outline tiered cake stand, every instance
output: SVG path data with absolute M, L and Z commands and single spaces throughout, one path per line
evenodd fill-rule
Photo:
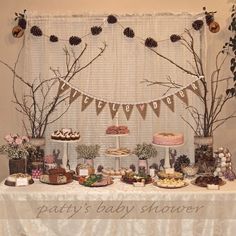
M 63 144 L 63 152 L 62 163 L 62 167 L 66 169 L 67 169 L 68 161 L 68 147 L 70 143 L 75 143 L 80 142 L 81 138 L 77 140 L 72 140 L 68 141 L 64 140 L 58 140 L 50 139 L 54 142 L 61 143 Z
M 165 149 L 165 153 L 164 164 L 164 168 L 166 169 L 171 168 L 170 161 L 170 150 L 171 148 L 175 148 L 180 147 L 184 145 L 184 142 L 183 144 L 175 145 L 160 145 L 153 143 L 152 144 L 158 147 L 166 148 Z
M 104 154 L 108 157 L 112 157 L 115 158 L 115 171 L 119 171 L 120 167 L 121 167 L 120 162 L 122 161 L 120 161 L 122 157 L 125 157 L 130 156 L 130 152 L 129 154 L 120 155 Z M 116 149 L 119 149 L 120 147 L 120 139 L 121 137 L 125 137 L 129 135 L 130 134 L 106 134 L 107 137 L 115 137 L 116 141 Z

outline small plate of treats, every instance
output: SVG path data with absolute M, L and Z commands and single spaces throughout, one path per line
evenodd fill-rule
M 132 171 L 127 171 L 123 176 L 122 174 L 121 181 L 128 184 L 140 183 L 149 184 L 153 182 L 153 181 L 150 175 L 144 174 L 139 174 Z
M 167 173 L 164 171 L 159 171 L 157 174 L 157 175 L 159 178 L 160 179 L 177 179 L 175 180 L 183 179 L 184 177 L 183 173 L 174 171 L 173 173 Z
M 61 130 L 57 130 L 55 131 L 51 134 L 51 138 L 52 140 L 63 141 L 76 141 L 80 140 L 80 133 L 76 131 L 72 131 L 72 129 L 70 128 L 62 128 Z
M 163 146 L 175 146 L 182 145 L 184 142 L 184 138 L 183 134 L 179 133 L 169 133 L 164 132 L 160 133 L 155 133 L 153 136 L 153 144 Z
M 128 171 L 128 169 L 126 168 L 121 168 L 118 170 L 116 170 L 112 168 L 106 168 L 102 170 L 102 174 L 106 175 L 104 176 L 120 177 L 123 175 L 125 175 L 126 171 Z
M 114 157 L 125 157 L 130 155 L 131 154 L 131 150 L 127 148 L 122 147 L 120 148 L 110 148 L 106 149 L 105 154 L 107 155 L 105 156 Z
M 17 173 L 13 174 L 7 177 L 4 184 L 8 186 L 12 186 L 16 187 L 21 186 L 26 186 L 34 183 L 33 179 L 32 178 L 29 174 L 20 173 Z
M 207 187 L 209 185 L 217 185 L 221 186 L 227 183 L 223 180 L 223 179 L 218 176 L 198 176 L 195 180 L 191 181 L 192 184 L 200 187 Z
M 87 187 L 104 187 L 113 184 L 113 179 L 109 176 L 104 176 L 101 174 L 91 174 L 93 175 L 85 176 L 81 176 L 78 178 L 79 184 L 80 184 Z
M 71 183 L 73 180 L 73 173 L 71 172 L 65 172 L 67 171 L 63 168 L 59 168 L 61 167 L 54 169 L 47 170 L 49 174 L 45 174 L 40 176 L 40 182 L 47 184 L 55 185 L 59 185 Z
M 111 125 L 113 126 L 109 126 L 106 130 L 106 134 L 112 136 L 123 136 L 128 135 L 130 131 L 129 130 L 127 126 L 123 125 L 115 126 L 117 125 Z
M 184 187 L 188 185 L 188 183 L 180 179 L 166 178 L 164 179 L 160 179 L 154 182 L 154 185 L 161 188 L 172 189 L 180 188 Z

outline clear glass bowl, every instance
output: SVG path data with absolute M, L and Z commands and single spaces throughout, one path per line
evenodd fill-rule
M 199 170 L 199 166 L 195 164 L 191 164 L 187 165 L 182 165 L 181 168 L 183 172 L 186 177 L 193 177 L 197 174 Z

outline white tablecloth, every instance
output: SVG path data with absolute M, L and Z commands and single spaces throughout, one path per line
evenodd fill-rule
M 132 236 L 141 235 L 159 236 L 172 235 L 176 236 L 181 235 L 192 236 L 199 235 L 214 236 L 218 235 L 231 236 L 235 235 L 236 231 L 236 182 L 228 182 L 218 190 L 209 190 L 190 184 L 186 187 L 178 189 L 164 189 L 156 187 L 151 184 L 144 187 L 134 187 L 116 180 L 114 184 L 103 188 L 90 188 L 79 185 L 76 181 L 66 185 L 59 186 L 43 184 L 37 181 L 32 185 L 25 187 L 13 187 L 5 186 L 3 182 L 0 185 L 0 236 L 23 236 L 40 235 L 49 236 L 60 235 L 64 236 L 79 235 L 83 236 L 96 235 L 108 236 L 112 235 L 128 235 Z

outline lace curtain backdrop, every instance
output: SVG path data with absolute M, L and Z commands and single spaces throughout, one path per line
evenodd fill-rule
M 149 86 L 140 82 L 144 80 L 165 81 L 169 75 L 175 82 L 186 86 L 196 79 L 180 71 L 175 67 L 155 54 L 144 46 L 144 41 L 137 37 L 128 38 L 123 34 L 123 30 L 118 23 L 109 25 L 106 20 L 106 15 L 56 16 L 41 16 L 31 13 L 28 17 L 30 26 L 38 25 L 46 35 L 56 34 L 60 39 L 67 39 L 71 36 L 80 36 L 88 34 L 92 26 L 102 25 L 102 33 L 96 36 L 90 35 L 83 38 L 81 44 L 77 46 L 72 46 L 66 41 L 60 41 L 52 44 L 47 37 L 36 37 L 27 32 L 24 54 L 24 73 L 26 77 L 31 79 L 40 78 L 49 78 L 54 77 L 50 67 L 59 69 L 62 73 L 66 71 L 63 48 L 73 49 L 78 56 L 86 42 L 88 46 L 80 61 L 80 65 L 84 64 L 98 53 L 104 42 L 108 45 L 101 57 L 80 73 L 71 81 L 72 85 L 95 97 L 113 102 L 130 103 L 145 102 L 161 97 L 167 88 L 155 85 Z M 175 112 L 172 111 L 161 101 L 160 118 L 156 116 L 149 105 L 147 109 L 146 119 L 144 121 L 134 106 L 130 121 L 127 121 L 121 106 L 119 110 L 119 124 L 127 125 L 130 130 L 130 135 L 121 139 L 121 146 L 133 149 L 137 143 L 146 142 L 150 143 L 155 132 L 180 132 L 185 134 L 185 145 L 176 149 L 179 155 L 185 153 L 193 160 L 193 132 L 180 117 L 182 115 L 191 123 L 191 118 L 183 103 L 175 95 Z M 190 28 L 193 21 L 202 16 L 185 13 L 181 14 L 163 14 L 129 15 L 123 15 L 117 16 L 118 20 L 123 26 L 133 28 L 135 35 L 144 39 L 151 37 L 158 41 L 158 51 L 184 67 L 191 68 L 192 58 L 188 51 L 177 43 L 173 43 L 169 40 L 170 34 L 182 34 L 185 28 Z M 55 130 L 63 128 L 71 128 L 81 133 L 81 143 L 88 144 L 101 144 L 101 156 L 95 159 L 95 166 L 101 164 L 106 167 L 114 167 L 114 159 L 103 156 L 106 148 L 115 146 L 115 138 L 106 137 L 105 132 L 107 127 L 116 123 L 111 118 L 108 103 L 98 117 L 96 114 L 95 101 L 90 104 L 85 111 L 81 112 L 81 96 L 73 102 L 68 112 L 60 119 L 48 127 L 46 133 L 46 154 L 52 153 L 52 149 L 60 149 L 62 154 L 61 145 L 50 140 L 50 134 Z M 201 53 L 204 43 L 204 31 L 200 32 L 192 30 L 197 52 Z M 69 144 L 69 158 L 72 169 L 77 165 L 77 155 L 75 149 L 76 144 Z M 121 166 L 127 167 L 132 163 L 137 164 L 137 157 L 132 156 L 121 159 Z M 190 91 L 187 91 L 189 103 L 199 107 L 199 98 Z M 158 159 L 151 159 L 148 163 L 158 162 L 164 155 L 163 148 L 158 148 Z M 58 86 L 54 86 L 50 99 L 57 93 Z M 54 115 L 59 114 L 66 104 L 62 104 Z M 174 89 L 168 93 L 174 93 Z

